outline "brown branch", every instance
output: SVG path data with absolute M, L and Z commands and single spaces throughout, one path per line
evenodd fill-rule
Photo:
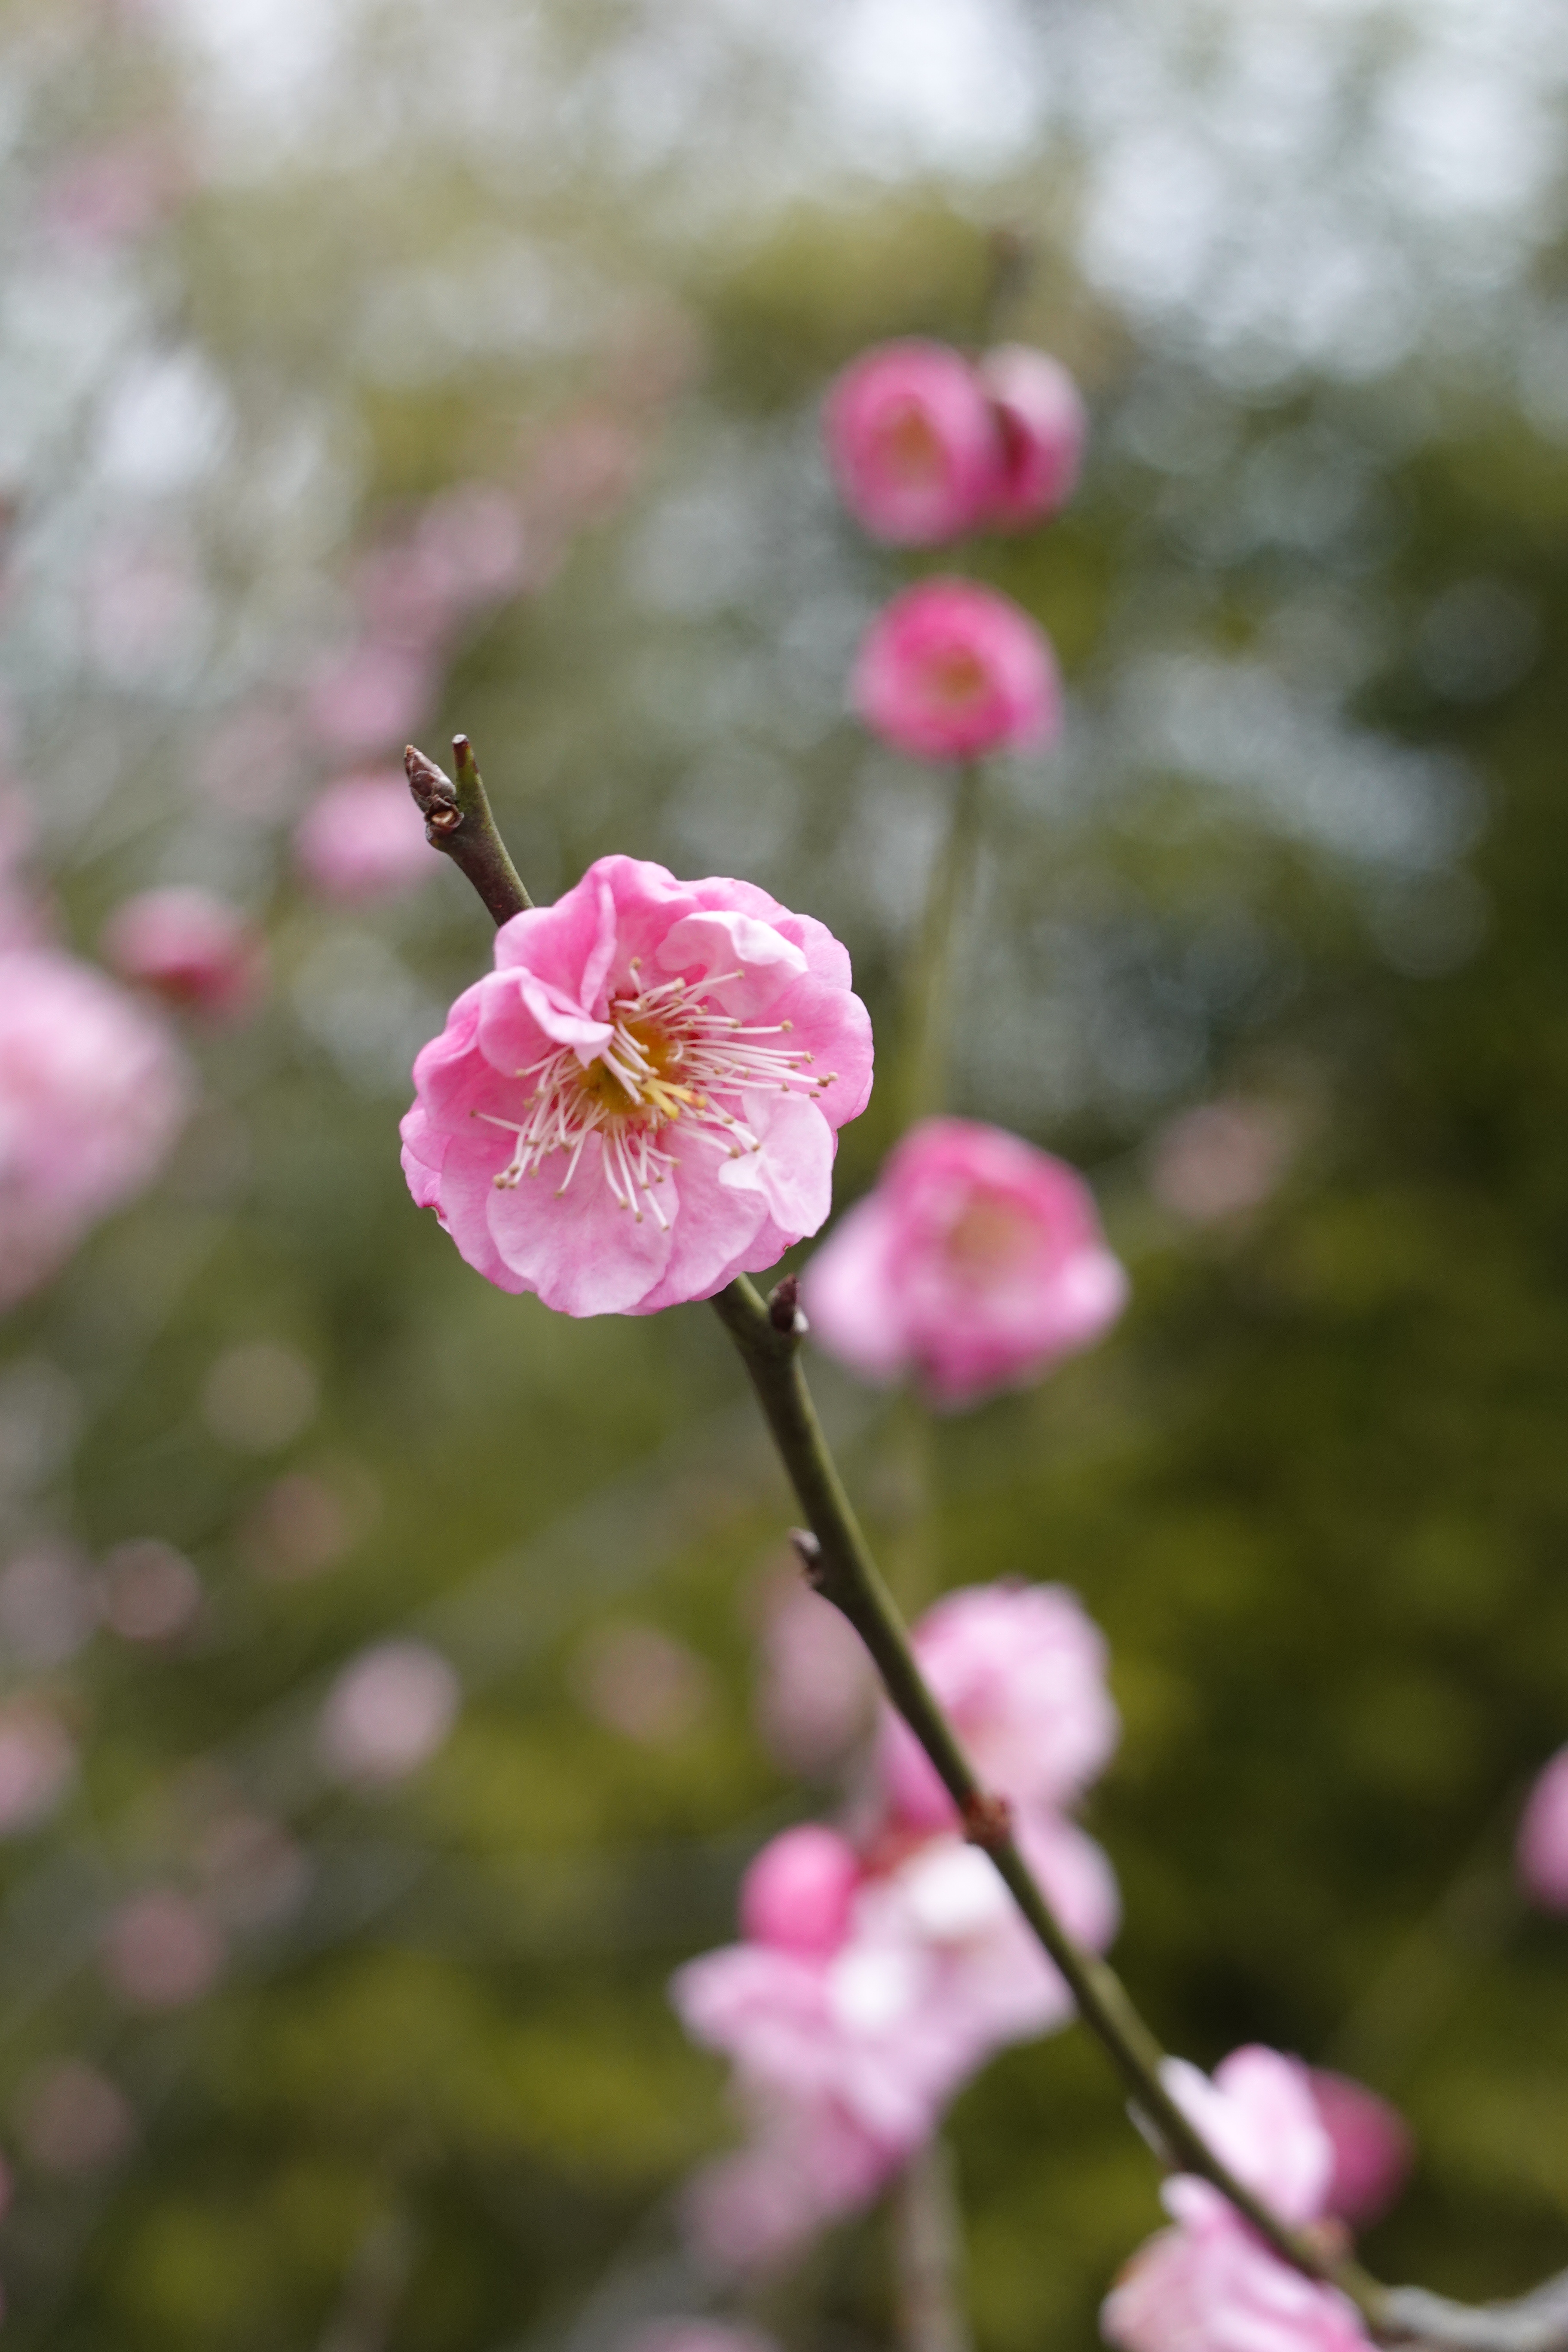
M 405 748 L 405 765 L 411 792 L 424 819 L 429 844 L 450 857 L 468 879 L 498 927 L 532 904 L 496 826 L 468 738 L 460 734 L 452 740 L 457 782 L 412 744 Z

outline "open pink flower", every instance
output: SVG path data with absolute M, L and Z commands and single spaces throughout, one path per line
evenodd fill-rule
M 1310 2281 L 1281 2262 L 1225 2206 L 1217 2202 L 1194 2227 L 1182 2226 L 1158 2233 L 1138 2252 L 1101 2308 L 1101 2329 L 1108 2341 L 1126 2352 L 1370 2352 L 1370 2343 L 1352 2305 L 1336 2291 Z
M 826 1217 L 837 1128 L 863 1109 L 871 1085 L 871 1031 L 843 949 L 819 922 L 790 912 L 752 885 L 720 877 L 684 884 L 653 863 L 605 856 L 553 906 L 519 913 L 496 934 L 496 970 L 457 1000 L 445 1030 L 416 1060 L 416 1101 L 403 1123 L 405 1169 L 416 1201 L 435 1208 L 467 1260 L 503 1290 L 531 1292 L 567 1314 L 638 1313 L 710 1296 L 739 1272 L 767 1266 Z
M 821 1342 L 867 1379 L 887 1383 L 912 1371 L 934 1403 L 948 1409 L 970 1405 L 1002 1389 L 1028 1384 L 1060 1360 L 1100 1339 L 1123 1309 L 1128 1287 L 1125 1274 L 1106 1245 L 1090 1192 L 1072 1168 L 998 1128 L 941 1117 L 914 1127 L 891 1155 L 873 1192 L 849 1211 L 807 1267 L 804 1288 L 807 1314 Z
M 252 1009 L 265 982 L 267 950 L 259 933 L 236 907 L 209 892 L 188 887 L 145 891 L 121 903 L 110 921 L 103 942 L 107 958 L 124 977 L 152 989 L 172 1003 L 219 1019 L 237 1018 Z
M 1278 2257 L 1207 2181 L 1183 2174 L 1167 2182 L 1162 2196 L 1177 2226 L 1154 2237 L 1135 2256 L 1101 2310 L 1102 2333 L 1124 2352 L 1367 2352 L 1369 2342 L 1354 2307 L 1336 2291 L 1306 2280 Z M 1184 2061 L 1168 2060 L 1161 2071 L 1166 2088 L 1231 2169 L 1285 2221 L 1300 2227 L 1329 2212 L 1336 2152 L 1315 2102 L 1310 2071 L 1299 2062 L 1258 2045 L 1231 2053 L 1209 2079 Z
M 1005 528 L 1021 528 L 1053 515 L 1070 497 L 1080 469 L 1088 431 L 1087 414 L 1074 381 L 1062 365 L 1043 352 L 1011 343 L 991 351 L 980 363 L 979 379 L 993 405 L 1001 456 L 990 493 L 987 520 Z
M 913 1631 L 913 1646 L 923 1673 L 984 1783 L 1020 1808 L 1037 1815 L 1071 1802 L 1104 1767 L 1120 1736 L 1118 1717 L 1106 1685 L 1107 1644 L 1074 1594 L 1060 1586 L 1019 1583 L 969 1587 L 950 1593 L 926 1612 Z M 953 1802 L 903 1719 L 885 1706 L 879 1742 L 878 1776 L 893 1819 L 903 1826 L 929 1831 L 956 1825 Z
M 826 403 L 825 429 L 829 461 L 845 504 L 872 536 L 899 545 L 932 545 L 960 537 L 978 520 L 992 499 L 1002 463 L 1001 436 L 985 392 L 969 362 L 951 347 L 930 340 L 908 339 L 874 347 L 862 354 L 838 377 Z
M 763 1851 L 747 1883 L 745 1924 L 766 1936 L 707 1954 L 678 1972 L 670 1991 L 693 2038 L 730 2056 L 750 2134 L 746 2147 L 700 2177 L 693 2190 L 692 2222 L 700 2250 L 724 2266 L 747 2270 L 788 2251 L 828 2221 L 863 2206 L 931 2135 L 947 2103 L 998 2049 L 1064 2025 L 1073 2009 L 1067 1987 L 1040 1949 L 988 1858 L 952 1832 L 900 1851 L 889 1868 L 860 1871 L 850 1886 L 851 1851 L 829 1831 L 810 1856 L 795 1831 Z M 1071 1932 L 1094 1949 L 1108 1944 L 1119 1918 L 1115 1883 L 1101 1851 L 1071 1823 L 1052 1818 L 1020 1824 L 1023 1850 Z M 805 1881 L 814 1916 L 784 1903 L 791 1878 Z
M 927 760 L 971 759 L 1000 749 L 1033 748 L 1054 739 L 1060 723 L 1060 692 L 1054 656 L 1045 632 L 1018 604 L 995 591 L 959 578 L 935 577 L 918 583 L 897 596 L 873 622 L 860 647 L 853 679 L 854 705 L 869 728 L 896 748 Z
M 1520 1824 L 1516 1850 L 1517 1872 L 1526 1894 L 1542 1908 L 1557 1913 L 1568 1913 L 1568 1749 L 1567 1746 L 1556 1753 L 1540 1773 L 1532 1788 Z
M 410 795 L 404 772 L 388 770 L 342 777 L 324 789 L 301 818 L 294 836 L 296 860 L 303 878 L 320 897 L 339 904 L 364 903 L 405 893 L 433 875 L 436 868 L 419 813 Z
M 0 953 L 0 1305 L 8 1304 L 47 1279 L 100 1218 L 140 1191 L 158 1171 L 182 1123 L 191 1097 L 187 1067 L 161 1020 L 101 972 L 60 952 L 25 949 Z

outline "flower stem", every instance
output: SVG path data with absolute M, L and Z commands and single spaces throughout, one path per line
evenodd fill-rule
M 973 2352 L 973 2340 L 963 2302 L 962 2283 L 963 2252 L 951 2150 L 943 2137 L 935 2136 L 911 2158 L 900 2177 L 894 2191 L 892 2214 L 899 2341 L 903 2352 Z
M 741 1354 L 790 1481 L 811 1528 L 794 1538 L 812 1583 L 850 1621 L 872 1656 L 889 1697 L 915 1735 L 956 1803 L 970 1840 L 986 1850 L 1032 1930 L 1072 1991 L 1080 2017 L 1114 2062 L 1133 2101 L 1176 2168 L 1207 2179 L 1290 2265 L 1344 2292 L 1373 2326 L 1383 2318 L 1384 2291 L 1352 2263 L 1338 2260 L 1306 2234 L 1289 2229 L 1220 2162 L 1163 2085 L 1160 2073 L 1163 2053 L 1110 1967 L 1069 1937 L 1016 1847 L 1006 1802 L 984 1788 L 920 1669 L 902 1618 L 875 1563 L 826 1442 L 798 1359 L 803 1324 L 791 1279 L 765 1303 L 743 1275 L 712 1301 Z
M 910 987 L 903 1125 L 944 1108 L 952 1026 L 954 947 L 960 919 L 970 897 L 980 840 L 983 779 L 979 765 L 969 761 L 959 771 L 952 789 L 945 833 L 933 856 Z
M 410 744 L 405 751 L 405 766 L 413 796 L 426 822 L 426 837 L 431 845 L 450 857 L 472 885 L 498 927 L 532 904 L 496 826 L 469 740 L 461 733 L 453 739 L 456 783 L 428 757 Z

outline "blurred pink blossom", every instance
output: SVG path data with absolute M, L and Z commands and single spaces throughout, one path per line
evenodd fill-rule
M 1150 1174 L 1151 1188 L 1161 1204 L 1191 1224 L 1215 1223 L 1257 1206 L 1273 1192 L 1287 1170 L 1295 1137 L 1291 1121 L 1282 1108 L 1266 1104 L 1232 1100 L 1205 1104 L 1167 1121 L 1155 1134 Z
M 437 869 L 421 819 L 401 769 L 344 776 L 323 789 L 301 818 L 294 835 L 296 860 L 305 880 L 321 898 L 341 904 L 364 903 L 402 894 L 431 877 Z
M 805 1583 L 796 1569 L 770 1579 L 762 1597 L 761 1671 L 755 1706 L 759 1731 L 769 1752 L 786 1770 L 816 1774 L 841 1759 L 870 1720 L 875 1681 L 862 1644 L 839 1612 Z
M 39 218 L 46 230 L 72 246 L 89 250 L 104 250 L 132 243 L 153 228 L 174 207 L 190 185 L 189 170 L 164 139 L 135 134 L 101 142 L 65 160 L 46 184 L 40 196 Z
M 1412 2135 L 1401 2114 L 1388 2102 L 1359 2082 L 1333 2072 L 1315 2068 L 1309 2076 L 1312 2098 L 1333 2147 L 1333 2169 L 1325 2201 L 1326 2210 L 1358 2231 L 1376 2221 L 1396 2199 L 1410 2171 L 1414 2154 Z
M 987 520 L 1013 530 L 1045 520 L 1065 504 L 1077 484 L 1088 433 L 1088 420 L 1082 399 L 1068 372 L 1047 354 L 1026 346 L 1008 344 L 989 352 L 979 365 L 980 382 L 992 404 L 1001 455 L 990 488 Z
M 994 495 L 1002 463 L 1001 436 L 986 392 L 968 362 L 949 346 L 930 340 L 910 339 L 876 346 L 861 354 L 840 374 L 827 396 L 824 420 L 828 459 L 845 504 L 872 536 L 899 545 L 933 545 L 961 537 L 978 520 Z
M 237 1018 L 253 1010 L 265 986 L 267 963 L 265 941 L 257 928 L 231 903 L 201 888 L 170 887 L 149 890 L 124 901 L 110 919 L 102 940 L 105 958 L 125 979 L 147 986 L 174 1003 L 222 1020 Z
M 867 1379 L 888 1383 L 913 1371 L 934 1404 L 948 1409 L 973 1404 L 998 1390 L 1026 1384 L 1102 1336 L 1126 1304 L 1127 1276 L 1106 1245 L 1089 1188 L 1069 1166 L 1002 1129 L 942 1117 L 917 1124 L 892 1152 L 873 1192 L 849 1210 L 812 1259 L 803 1278 L 805 1308 L 818 1340 Z
M 330 752 L 349 758 L 375 757 L 401 744 L 416 728 L 433 698 L 437 679 L 433 649 L 423 642 L 411 645 L 388 639 L 367 639 L 335 657 L 319 672 L 309 698 L 308 714 L 314 735 Z
M 862 1110 L 871 1085 L 872 1034 L 843 948 L 819 922 L 791 912 L 751 884 L 721 877 L 686 884 L 654 864 L 615 855 L 599 859 L 554 905 L 517 914 L 496 933 L 496 969 L 458 998 L 443 1032 L 416 1059 L 416 1101 L 403 1121 L 405 1171 L 416 1202 L 435 1209 L 468 1262 L 501 1289 L 536 1293 L 548 1307 L 571 1315 L 640 1314 L 713 1294 L 739 1272 L 770 1265 L 826 1217 L 837 1128 Z
M 289 1472 L 264 1489 L 247 1517 L 242 1532 L 247 1562 L 260 1575 L 285 1580 L 310 1577 L 338 1563 L 353 1548 L 375 1517 L 379 1500 L 373 1477 L 352 1464 L 340 1464 L 331 1476 L 310 1471 Z
M 43 1699 L 26 1692 L 0 1703 L 0 1836 L 29 1830 L 50 1813 L 62 1799 L 76 1772 L 76 1746 L 58 1715 Z
M 1029 1813 L 1043 1814 L 1072 1802 L 1104 1768 L 1120 1737 L 1118 1717 L 1106 1685 L 1107 1644 L 1074 1594 L 1063 1587 L 1017 1582 L 967 1587 L 946 1595 L 919 1620 L 911 1639 L 921 1669 L 985 1785 Z M 879 1779 L 894 1820 L 923 1832 L 957 1826 L 953 1802 L 904 1721 L 884 1704 L 878 1753 Z
M 416 1640 L 391 1640 L 366 1650 L 342 1671 L 329 1695 L 320 1720 L 319 1743 L 324 1762 L 336 1778 L 371 1787 L 400 1780 L 429 1760 L 446 1742 L 460 1709 L 462 1694 L 458 1674 L 446 1658 L 428 1645 Z
M 76 1654 L 89 1637 L 96 1622 L 94 1597 L 83 1558 L 73 1549 L 57 1543 L 44 1542 L 27 1547 L 11 1559 L 0 1573 L 0 1642 L 15 1658 L 30 1666 L 57 1666 Z
M 1178 2226 L 1153 2238 L 1133 2259 L 1101 2310 L 1102 2332 L 1125 2352 L 1194 2352 L 1194 2347 L 1222 2347 L 1224 2352 L 1366 2352 L 1369 2342 L 1353 2306 L 1335 2291 L 1305 2279 L 1277 2257 L 1208 2182 L 1181 2174 L 1166 2183 L 1162 2196 Z M 1316 2105 L 1310 2072 L 1299 2062 L 1258 2045 L 1231 2053 L 1210 2079 L 1182 2060 L 1168 2060 L 1161 2071 L 1167 2089 L 1225 2162 L 1284 2221 L 1298 2227 L 1318 2221 L 1328 2212 L 1335 2148 Z
M 152 1888 L 127 1899 L 111 1914 L 103 1939 L 102 1966 L 110 1982 L 131 2006 L 153 2012 L 184 2007 L 201 1999 L 216 1983 L 226 1960 L 226 1938 L 206 1910 L 174 1888 Z
M 1527 1895 L 1544 1910 L 1568 1914 L 1568 1749 L 1567 1746 L 1556 1753 L 1540 1773 L 1530 1794 L 1520 1823 L 1516 1849 L 1517 1874 Z
M 1216 2203 L 1191 2223 L 1158 2233 L 1133 2257 L 1101 2309 L 1101 2331 L 1122 2352 L 1370 2352 L 1370 2343 L 1352 2305 L 1334 2290 L 1309 2281 L 1277 2258 L 1227 2208 Z
M 895 748 L 928 761 L 970 760 L 997 750 L 1037 748 L 1054 740 L 1060 725 L 1060 691 L 1054 655 L 1045 632 L 1022 607 L 994 590 L 956 577 L 932 577 L 902 591 L 873 621 L 858 650 L 852 688 L 855 707 L 869 728 Z
M 833 1832 L 794 1831 L 763 1852 L 745 1887 L 743 1922 L 752 1938 L 691 1961 L 672 1981 L 673 2002 L 695 2039 L 731 2058 L 749 2143 L 694 2183 L 690 2213 L 699 2250 L 720 2265 L 743 2269 L 773 2260 L 828 2220 L 865 2203 L 930 2136 L 948 2101 L 997 2048 L 1063 2024 L 1072 2011 L 1068 1990 L 1040 1950 L 988 1858 L 954 1833 L 903 1844 L 888 1867 L 858 1871 L 854 1853 Z M 1054 1818 L 1021 1823 L 1023 1848 L 1073 1934 L 1097 1949 L 1108 1943 L 1118 1919 L 1115 1885 L 1102 1853 L 1076 1826 Z
M 45 2063 L 25 2079 L 18 2099 L 18 2128 L 23 2147 L 29 2159 L 42 2170 L 66 2179 L 100 2171 L 126 2154 L 136 2141 L 136 2120 L 128 2101 L 114 2083 L 88 2060 L 66 2057 Z
M 202 648 L 210 618 L 210 601 L 192 549 L 177 536 L 107 532 L 87 562 L 82 578 L 82 617 L 85 646 L 98 667 L 115 683 L 132 688 L 157 688 L 187 667 Z
M 255 821 L 274 821 L 296 805 L 304 774 L 304 751 L 300 727 L 292 713 L 277 705 L 259 703 L 237 709 L 207 737 L 196 768 L 198 788 L 221 805 Z
M 100 1606 L 104 1622 L 125 1640 L 149 1644 L 166 1643 L 189 1629 L 202 1609 L 203 1589 L 199 1575 L 188 1559 L 173 1546 L 157 1538 L 130 1540 L 113 1548 L 104 1559 L 100 1586 Z
M 855 1896 L 863 1875 L 859 1859 L 847 1839 L 826 1826 L 806 1823 L 784 1832 L 761 1850 L 745 1873 L 739 1895 L 742 1933 L 750 1942 L 811 1956 L 827 1956 L 838 1949 L 849 1934 Z
M 621 1736 L 650 1748 L 671 1745 L 697 1725 L 711 1706 L 712 1677 L 705 1663 L 689 1646 L 650 1626 L 611 1626 L 596 1630 L 575 1662 L 574 1685 L 585 1708 L 595 1719 Z
M 672 2317 L 648 2322 L 622 2341 L 618 2352 L 779 2352 L 774 2340 L 750 2327 L 711 2319 L 689 2317 Z
M 159 1169 L 184 1119 L 191 1093 L 186 1066 L 161 1021 L 100 971 L 49 949 L 0 952 L 0 1306 L 25 1295 L 54 1272 L 98 1219 L 143 1188 Z

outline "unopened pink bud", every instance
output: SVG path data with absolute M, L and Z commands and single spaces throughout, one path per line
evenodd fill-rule
M 327 787 L 301 819 L 295 834 L 296 858 L 304 879 L 321 898 L 339 903 L 363 903 L 398 895 L 413 887 L 437 869 L 423 824 L 401 770 L 351 775 Z
M 1568 1749 L 1566 1746 L 1551 1759 L 1534 1783 L 1521 1822 L 1516 1851 L 1518 1873 L 1526 1892 L 1536 1904 L 1551 1912 L 1568 1913 Z
M 871 535 L 897 545 L 933 545 L 957 539 L 974 525 L 994 494 L 1002 457 L 998 424 L 973 369 L 956 351 L 938 342 L 913 338 L 881 345 L 864 353 L 840 375 L 828 396 L 824 421 L 828 457 L 844 503 Z
M 758 1853 L 742 1879 L 740 1906 L 742 1932 L 752 1942 L 809 1956 L 826 1956 L 839 1948 L 848 1932 L 853 1897 L 862 1873 L 853 1848 L 839 1833 L 821 1825 L 805 1824 L 781 1833 Z
M 1371 2225 L 1392 2205 L 1405 2184 L 1415 2155 L 1412 2136 L 1403 2117 L 1391 2104 L 1354 2079 L 1329 2071 L 1313 2069 L 1310 2075 L 1310 2089 L 1321 2120 L 1333 2145 L 1333 2169 L 1325 2200 L 1327 2210 L 1358 2231 Z
M 868 725 L 894 747 L 926 760 L 967 759 L 994 751 L 1038 746 L 1052 740 L 1060 727 L 1060 688 L 1050 643 L 1038 625 L 1008 597 L 963 579 L 939 577 L 919 583 L 898 596 L 874 621 L 861 646 L 853 680 L 854 703 Z
M 1005 345 L 988 353 L 980 364 L 979 378 L 994 406 L 1001 454 L 985 519 L 996 526 L 1017 529 L 1050 517 L 1066 503 L 1077 483 L 1088 435 L 1088 415 L 1072 378 L 1061 364 L 1045 353 L 1023 345 Z
M 104 937 L 105 956 L 124 978 L 151 988 L 171 1003 L 221 1019 L 238 1017 L 252 1009 L 265 982 L 266 953 L 261 937 L 237 908 L 205 890 L 173 887 L 144 892 L 124 902 L 111 919 Z

